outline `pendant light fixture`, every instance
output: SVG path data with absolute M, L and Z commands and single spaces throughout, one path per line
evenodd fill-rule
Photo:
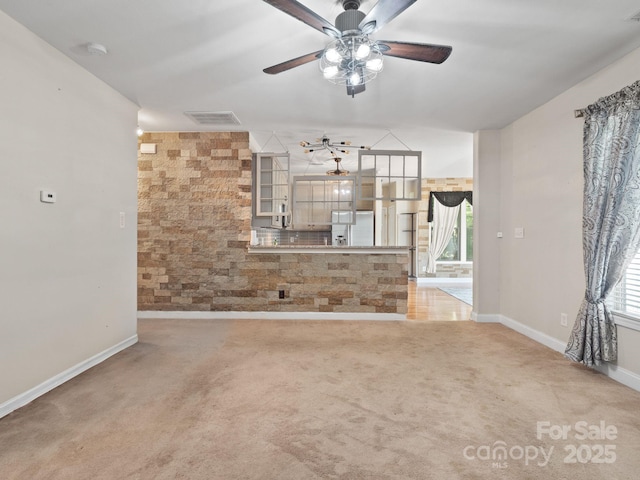
M 338 153 L 347 154 L 350 152 L 346 149 L 356 148 L 354 149 L 369 149 L 372 147 L 366 146 L 361 146 L 351 145 L 350 141 L 333 142 L 324 134 L 322 138 L 316 139 L 317 143 L 313 143 L 306 141 L 301 141 L 300 145 L 305 148 L 304 153 L 309 153 L 316 152 L 320 150 L 327 150 L 333 157 L 337 157 Z
M 340 167 L 341 158 L 339 157 L 334 157 L 334 161 L 336 162 L 336 169 L 327 171 L 327 175 L 334 176 L 344 176 L 349 175 L 350 172 L 347 170 L 341 170 Z

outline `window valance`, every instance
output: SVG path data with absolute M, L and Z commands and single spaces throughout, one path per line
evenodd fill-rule
M 472 191 L 439 192 L 430 192 L 428 212 L 428 222 L 433 222 L 433 206 L 434 198 L 443 205 L 449 207 L 454 207 L 460 205 L 466 199 L 472 206 Z

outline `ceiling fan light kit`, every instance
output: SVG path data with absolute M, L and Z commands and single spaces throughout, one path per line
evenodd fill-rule
M 374 33 L 418 0 L 381 0 L 366 14 L 359 10 L 361 0 L 342 0 L 344 11 L 337 16 L 335 26 L 296 0 L 263 0 L 317 30 L 334 38 L 325 48 L 264 69 L 265 73 L 276 74 L 316 60 L 320 60 L 320 70 L 325 78 L 335 84 L 346 86 L 348 95 L 353 96 L 364 91 L 366 83 L 374 79 L 383 68 L 383 55 L 430 63 L 439 64 L 448 58 L 453 48 L 449 46 L 406 42 L 384 41 L 372 41 L 368 36 Z
M 325 49 L 320 60 L 320 68 L 325 78 L 331 82 L 338 85 L 354 86 L 366 83 L 374 79 L 382 69 L 383 63 L 382 55 L 376 43 L 370 41 L 367 35 L 342 35 L 344 36 L 331 42 Z

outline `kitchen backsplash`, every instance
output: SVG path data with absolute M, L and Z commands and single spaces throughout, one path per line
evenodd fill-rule
M 279 245 L 331 245 L 331 231 L 307 231 L 285 230 L 267 228 L 255 229 L 255 235 L 252 235 L 252 242 L 258 245 L 273 245 L 274 241 Z

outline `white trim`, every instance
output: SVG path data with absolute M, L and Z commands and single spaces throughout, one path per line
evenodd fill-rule
M 606 365 L 596 366 L 595 369 L 605 375 L 612 379 L 637 391 L 640 391 L 640 375 L 637 374 L 631 371 L 613 364 L 604 364 Z
M 458 277 L 454 278 L 446 277 L 419 277 L 415 279 L 418 284 L 431 286 L 450 285 L 465 286 L 471 287 L 473 282 L 473 277 Z
M 637 331 L 640 331 L 640 320 L 636 317 L 618 312 L 613 312 L 614 323 L 619 326 L 620 326 Z
M 566 343 L 528 326 L 510 318 L 502 315 L 500 315 L 502 324 L 511 329 L 526 336 L 551 349 L 564 354 Z
M 479 314 L 474 311 L 472 311 L 470 319 L 478 323 L 502 323 L 501 319 L 501 315 L 497 314 Z
M 566 344 L 557 339 L 503 315 L 499 314 L 479 314 L 472 310 L 471 316 L 471 320 L 475 321 L 478 323 L 499 323 L 529 338 L 558 352 L 564 353 Z
M 27 391 L 12 398 L 0 405 L 0 419 L 13 411 L 27 404 L 64 383 L 89 369 L 128 347 L 138 342 L 137 334 L 89 358 L 47 380 Z
M 564 354 L 566 345 L 565 343 L 557 339 L 503 315 L 495 314 L 477 314 L 473 311 L 471 315 L 472 320 L 479 322 L 490 322 L 499 323 L 557 352 Z M 595 366 L 594 369 L 614 380 L 624 385 L 637 391 L 640 391 L 640 375 L 627 369 L 618 366 L 614 364 L 603 364 L 605 365 Z
M 358 313 L 336 312 L 247 312 L 239 311 L 235 312 L 223 311 L 219 312 L 205 311 L 138 311 L 137 315 L 138 319 L 190 319 L 213 320 L 224 320 L 229 319 L 238 320 L 364 320 L 387 321 L 406 321 L 406 314 L 378 313 Z

